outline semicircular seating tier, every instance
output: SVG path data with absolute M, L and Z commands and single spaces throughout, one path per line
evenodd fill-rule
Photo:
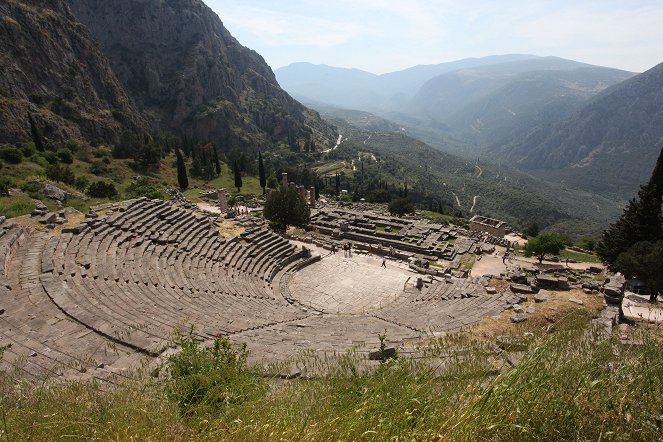
M 289 242 L 264 227 L 251 227 L 236 237 L 226 238 L 220 235 L 219 227 L 209 218 L 166 202 L 142 198 L 128 202 L 112 215 L 84 222 L 56 237 L 35 231 L 28 235 L 19 225 L 4 226 L 0 245 L 3 252 L 3 281 L 0 307 L 5 310 L 0 318 L 0 345 L 8 345 L 6 363 L 23 356 L 28 370 L 43 355 L 62 355 L 64 370 L 71 365 L 79 370 L 90 363 L 65 356 L 69 354 L 84 354 L 77 346 L 94 338 L 87 356 L 96 361 L 115 361 L 103 355 L 111 345 L 121 357 L 134 353 L 156 356 L 166 348 L 174 330 L 192 327 L 200 339 L 209 339 L 298 319 L 307 315 L 275 293 L 270 283 L 276 273 L 301 257 Z M 31 348 L 21 348 L 31 336 L 35 341 Z M 32 371 L 44 372 L 35 366 Z

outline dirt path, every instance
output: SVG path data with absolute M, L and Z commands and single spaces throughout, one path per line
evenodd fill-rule
M 451 192 L 454 197 L 455 197 L 457 204 L 459 208 L 462 208 L 460 201 L 457 195 L 453 192 Z
M 475 168 L 479 170 L 478 171 L 475 177 L 476 178 L 480 178 L 482 175 L 483 171 L 481 167 L 477 164 L 476 166 L 475 164 Z
M 335 146 L 329 149 L 321 151 L 323 152 L 321 153 L 327 153 L 338 148 L 342 141 L 343 137 L 342 133 L 341 135 L 340 133 Z
M 470 209 L 470 213 L 472 213 L 476 204 L 477 200 L 479 197 L 479 195 L 475 195 L 473 198 L 473 203 Z

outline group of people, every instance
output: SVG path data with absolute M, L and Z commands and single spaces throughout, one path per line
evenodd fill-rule
M 344 257 L 351 257 L 352 255 L 352 247 L 353 247 L 351 242 L 347 242 L 342 245 L 342 246 L 344 253 Z M 331 248 L 331 252 L 332 254 L 336 254 L 336 244 L 332 244 Z
M 352 257 L 352 250 L 353 246 L 351 242 L 347 242 L 342 244 L 342 246 L 344 254 L 344 257 Z M 331 248 L 331 254 L 336 254 L 337 247 L 335 243 L 332 243 Z M 386 268 L 386 259 L 387 258 L 383 257 L 381 267 Z M 372 245 L 371 248 L 372 250 Z

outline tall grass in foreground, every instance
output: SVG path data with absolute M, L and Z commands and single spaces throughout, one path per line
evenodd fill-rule
M 575 314 L 534 339 L 518 360 L 509 352 L 498 354 L 491 345 L 451 336 L 430 353 L 437 356 L 424 359 L 398 358 L 369 371 L 353 354 L 315 363 L 328 370 L 321 378 L 292 381 L 256 395 L 257 372 L 247 368 L 243 375 L 237 360 L 224 349 L 206 351 L 189 347 L 189 354 L 175 360 L 179 370 L 196 365 L 209 369 L 210 363 L 199 360 L 210 354 L 213 363 L 227 370 L 221 361 L 228 357 L 233 383 L 226 383 L 222 375 L 212 383 L 198 377 L 197 382 L 189 383 L 187 375 L 201 375 L 184 369 L 185 377 L 174 380 L 128 385 L 106 392 L 92 385 L 66 384 L 48 388 L 32 384 L 13 383 L 7 374 L 2 381 L 0 440 L 109 439 L 280 441 L 427 440 L 662 440 L 659 415 L 663 414 L 663 343 L 645 337 L 641 346 L 625 348 L 615 340 L 604 340 L 588 326 L 589 318 L 584 314 Z M 181 399 L 191 396 L 187 386 L 213 386 L 210 392 L 224 391 L 223 395 L 214 394 L 206 407 L 183 410 Z M 238 401 L 228 400 L 248 387 L 252 393 Z

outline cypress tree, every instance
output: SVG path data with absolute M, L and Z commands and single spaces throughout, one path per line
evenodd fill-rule
M 263 190 L 263 194 L 265 193 L 266 183 L 266 178 L 264 166 L 263 161 L 261 154 L 261 152 L 259 152 L 258 164 L 259 174 L 259 178 L 260 186 Z
M 219 175 L 221 172 L 221 168 L 217 150 L 214 146 L 212 146 L 214 162 L 216 174 Z
M 29 114 L 29 121 L 31 133 L 35 146 L 39 152 L 45 152 L 45 145 L 41 134 L 37 127 L 31 114 Z
M 337 196 L 340 193 L 341 181 L 339 173 L 337 171 L 335 178 L 335 186 Z
M 179 186 L 181 190 L 186 190 L 189 185 L 187 173 L 182 153 L 180 149 L 176 149 L 177 165 L 177 177 Z
M 404 185 L 404 190 L 403 195 L 404 193 L 404 198 L 407 198 L 408 197 L 408 193 L 407 182 L 405 182 Z
M 238 165 L 237 161 L 235 161 L 233 166 L 234 176 L 234 183 L 238 193 L 239 193 L 242 186 L 242 180 L 240 171 Z

